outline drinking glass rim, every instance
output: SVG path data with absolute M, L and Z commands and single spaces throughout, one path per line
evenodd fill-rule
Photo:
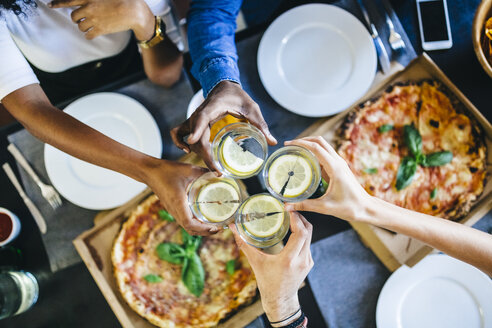
M 220 136 L 222 132 L 228 128 L 231 129 L 238 127 L 252 128 L 255 132 L 259 133 L 265 140 L 266 142 L 266 139 L 261 131 L 255 126 L 247 122 L 236 122 L 229 124 L 221 128 L 214 137 L 213 142 L 212 140 L 212 145 L 214 145 L 218 140 L 219 134 Z M 222 136 L 219 137 L 222 138 Z

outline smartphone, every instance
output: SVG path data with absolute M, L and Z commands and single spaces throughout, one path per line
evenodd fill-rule
M 432 50 L 447 49 L 452 48 L 452 39 L 448 13 L 446 0 L 416 0 L 420 32 L 423 49 L 428 51 Z

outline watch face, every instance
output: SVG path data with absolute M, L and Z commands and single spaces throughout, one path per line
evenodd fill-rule
M 159 22 L 159 28 L 160 26 L 161 34 L 163 34 L 163 36 L 166 32 L 166 25 L 164 21 L 160 16 L 158 20 Z

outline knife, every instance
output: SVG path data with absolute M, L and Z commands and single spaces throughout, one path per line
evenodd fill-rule
M 363 0 L 358 0 L 358 3 L 363 15 L 366 22 L 369 28 L 377 50 L 379 62 L 382 70 L 383 74 L 387 74 L 390 69 L 390 60 L 387 52 L 374 24 L 371 21 L 370 17 L 366 8 L 363 3 Z
M 21 186 L 12 169 L 8 163 L 4 163 L 2 167 L 5 172 L 23 200 L 25 204 L 31 213 L 42 234 L 45 234 L 47 230 L 46 222 L 41 214 L 38 209 L 25 193 Z

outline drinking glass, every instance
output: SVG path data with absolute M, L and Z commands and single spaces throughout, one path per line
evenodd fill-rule
M 261 170 L 268 155 L 268 146 L 265 138 L 261 131 L 249 123 L 240 122 L 227 125 L 218 132 L 212 143 L 212 156 L 221 173 L 227 176 L 239 179 L 245 179 L 257 175 Z
M 316 191 L 320 185 L 321 179 L 321 171 L 319 163 L 316 157 L 308 149 L 298 146 L 287 146 L 281 148 L 276 151 L 267 159 L 263 172 L 263 178 L 268 191 L 277 198 L 285 202 L 300 202 L 312 196 Z M 295 182 L 295 177 L 303 181 L 303 187 L 296 193 L 289 195 L 286 192 L 291 184 Z M 302 171 L 291 169 L 293 165 L 286 164 L 283 170 L 276 170 L 282 174 L 272 174 L 272 167 L 277 167 L 283 162 L 301 164 Z M 290 161 L 286 161 L 287 157 Z
M 8 271 L 0 273 L 0 319 L 10 317 L 25 312 L 35 304 L 38 298 L 39 290 L 38 284 L 36 278 L 31 273 L 22 271 Z
M 238 181 L 229 177 L 217 177 L 215 173 L 211 172 L 207 172 L 192 182 L 189 189 L 188 196 L 188 202 L 192 212 L 196 218 L 204 222 L 222 226 L 226 226 L 234 220 L 234 215 L 245 198 L 246 193 L 243 185 Z M 225 194 L 220 192 L 220 190 L 225 191 Z M 231 215 L 227 215 L 229 212 Z
M 249 244 L 258 248 L 268 248 L 273 246 L 283 240 L 289 230 L 290 224 L 290 214 L 284 208 L 284 204 L 279 200 L 267 193 L 262 193 L 251 196 L 245 200 L 237 212 L 235 221 L 235 225 L 241 238 Z M 253 220 L 262 220 L 271 216 L 276 216 L 283 221 L 277 231 L 268 236 L 260 237 L 250 232 L 247 227 L 247 222 Z M 274 210 L 261 211 L 260 213 L 254 211 L 248 210 L 248 203 L 252 202 L 256 202 L 258 198 L 262 198 L 268 201 L 274 202 L 279 209 L 278 211 Z

